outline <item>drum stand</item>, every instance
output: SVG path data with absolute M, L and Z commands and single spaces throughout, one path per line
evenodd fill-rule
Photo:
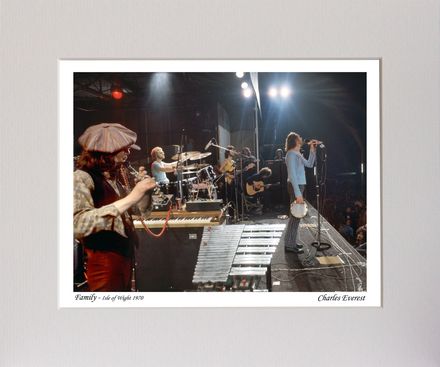
M 302 263 L 304 267 L 308 267 L 316 265 L 316 261 L 315 259 L 317 251 L 323 251 L 328 249 L 332 246 L 330 244 L 322 242 L 321 239 L 321 225 L 320 202 L 320 188 L 321 184 L 319 180 L 318 169 L 318 164 L 315 167 L 315 177 L 317 208 L 317 219 L 318 223 L 317 230 L 317 241 L 311 243 L 312 249 L 308 253 Z M 327 157 L 324 150 L 324 157 L 321 161 L 325 162 Z
M 181 160 L 181 156 L 183 152 L 183 144 L 185 136 L 184 134 L 184 130 L 182 130 L 181 141 L 181 143 L 179 147 L 179 153 L 176 168 L 177 177 L 179 194 L 180 198 L 180 206 L 184 205 L 183 200 L 183 189 L 182 185 L 183 171 L 182 166 L 183 162 Z

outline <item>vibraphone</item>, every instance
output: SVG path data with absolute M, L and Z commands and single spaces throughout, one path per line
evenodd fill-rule
M 260 224 L 258 225 L 232 225 L 205 229 L 203 235 L 196 266 L 194 271 L 193 282 L 199 291 L 210 291 L 215 290 L 219 291 L 234 290 L 260 290 L 260 280 L 265 277 L 266 281 L 265 289 L 271 290 L 271 260 L 285 228 L 285 224 Z

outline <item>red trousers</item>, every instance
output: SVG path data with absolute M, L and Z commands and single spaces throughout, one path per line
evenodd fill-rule
M 121 291 L 130 291 L 131 269 L 131 259 L 114 252 L 86 249 L 87 257 L 87 276 L 89 288 L 90 291 L 112 292 Z

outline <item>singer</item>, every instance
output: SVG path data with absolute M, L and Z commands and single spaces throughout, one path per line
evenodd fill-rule
M 155 180 L 147 178 L 137 183 L 131 192 L 127 193 L 118 178 L 118 170 L 127 159 L 131 149 L 141 150 L 136 144 L 137 134 L 118 123 L 103 123 L 89 127 L 78 140 L 83 149 L 77 163 L 77 169 L 74 173 L 74 237 L 84 245 L 87 256 L 87 275 L 89 291 L 130 291 L 131 271 L 135 245 L 137 240 L 130 214 L 128 210 L 144 198 L 145 193 L 155 187 Z
M 285 160 L 287 167 L 288 178 L 287 179 L 287 186 L 291 205 L 295 201 L 298 203 L 304 203 L 303 194 L 306 183 L 305 167 L 313 167 L 316 156 L 316 146 L 319 142 L 315 140 L 310 141 L 310 151 L 308 159 L 307 159 L 301 154 L 300 149 L 303 144 L 303 141 L 300 135 L 294 132 L 290 132 L 287 137 L 285 144 L 286 155 Z M 290 204 L 289 207 L 289 220 L 285 236 L 285 251 L 292 252 L 299 254 L 303 252 L 301 244 L 297 244 L 296 240 L 299 224 L 301 219 L 293 217 L 290 211 Z

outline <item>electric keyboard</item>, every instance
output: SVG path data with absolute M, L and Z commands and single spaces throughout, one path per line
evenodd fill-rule
M 206 227 L 204 226 L 217 226 L 223 223 L 225 217 L 224 212 L 220 210 L 216 211 L 196 212 L 192 212 L 172 210 L 170 214 L 170 218 L 167 224 L 168 228 Z M 150 216 L 144 220 L 144 224 L 149 228 L 162 228 L 165 223 L 166 217 L 168 212 L 152 212 Z M 143 229 L 144 227 L 139 217 L 135 217 L 133 222 L 136 229 Z

